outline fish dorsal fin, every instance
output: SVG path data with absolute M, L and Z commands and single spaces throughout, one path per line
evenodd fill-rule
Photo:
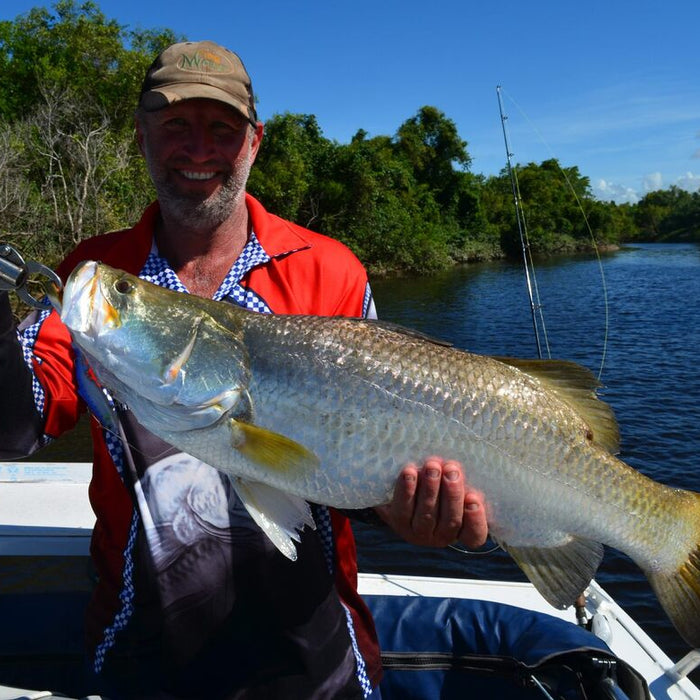
M 589 427 L 591 441 L 611 454 L 616 454 L 619 450 L 619 442 L 620 438 L 618 425 L 611 407 L 597 397 L 596 391 L 601 385 L 591 371 L 575 362 L 560 360 L 548 360 L 495 357 L 499 361 L 512 366 L 534 377 L 552 391 L 581 417 Z
M 405 327 L 395 323 L 383 320 L 375 319 L 352 319 L 364 324 L 387 330 L 391 332 L 400 334 L 410 338 L 416 339 L 447 347 L 452 347 L 452 343 L 426 334 L 420 331 Z
M 572 605 L 576 599 L 588 586 L 603 558 L 604 548 L 600 543 L 583 538 L 573 537 L 558 546 L 548 547 L 514 547 L 501 542 L 501 546 L 509 553 L 544 598 L 555 608 L 562 609 Z

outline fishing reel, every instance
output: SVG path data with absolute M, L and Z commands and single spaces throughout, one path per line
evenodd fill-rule
M 0 291 L 14 291 L 26 303 L 35 309 L 44 310 L 52 309 L 53 305 L 49 298 L 37 299 L 29 290 L 27 286 L 31 278 L 36 275 L 43 277 L 42 284 L 52 291 L 60 291 L 63 286 L 62 281 L 55 272 L 46 266 L 33 260 L 25 261 L 18 251 L 8 244 L 0 243 Z

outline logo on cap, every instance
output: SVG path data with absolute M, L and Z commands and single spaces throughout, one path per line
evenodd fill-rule
M 213 52 L 204 50 L 206 51 L 197 51 L 193 54 L 189 54 L 183 53 L 178 60 L 177 64 L 178 68 L 186 72 L 227 74 L 234 71 L 234 67 L 227 57 L 219 55 Z

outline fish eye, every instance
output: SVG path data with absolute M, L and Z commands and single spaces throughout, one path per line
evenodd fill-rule
M 126 279 L 121 278 L 115 283 L 114 287 L 117 292 L 121 294 L 127 294 L 131 292 L 134 286 Z

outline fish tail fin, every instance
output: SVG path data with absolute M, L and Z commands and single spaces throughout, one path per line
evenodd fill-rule
M 680 495 L 688 499 L 687 505 L 696 531 L 693 543 L 680 565 L 673 571 L 645 571 L 651 585 L 663 608 L 680 634 L 689 645 L 694 648 L 700 647 L 700 494 L 682 491 Z

